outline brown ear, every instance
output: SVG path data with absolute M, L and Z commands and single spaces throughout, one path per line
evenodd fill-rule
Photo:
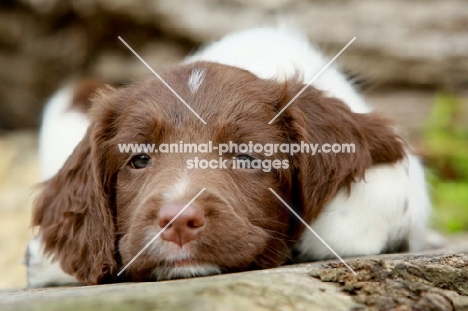
M 365 178 L 365 170 L 376 164 L 385 163 L 393 163 L 402 159 L 405 155 L 403 141 L 396 133 L 390 122 L 373 113 L 360 114 L 352 112 L 347 105 L 337 99 L 326 97 L 321 91 L 309 86 L 283 113 L 284 115 L 277 122 L 283 122 L 283 126 L 289 129 L 292 141 L 300 144 L 301 142 L 317 144 L 321 147 L 325 144 L 355 144 L 355 153 L 317 153 L 313 155 L 305 153 L 297 154 L 293 160 L 293 167 L 296 180 L 294 195 L 302 201 L 295 204 L 302 207 L 302 216 L 308 222 L 315 219 L 325 204 L 337 195 L 338 191 L 344 187 L 349 190 L 351 183 Z M 286 91 L 281 103 L 284 107 L 303 88 L 303 84 L 293 83 L 288 83 Z
M 109 133 L 104 131 L 105 125 L 96 126 L 94 121 L 90 126 L 85 136 L 60 170 L 54 177 L 44 183 L 44 189 L 33 206 L 32 225 L 38 226 L 43 240 L 45 253 L 59 261 L 63 270 L 69 274 L 74 275 L 79 281 L 91 284 L 97 284 L 107 282 L 117 268 L 115 256 L 115 230 L 111 189 L 111 178 L 103 162 L 105 158 L 100 143 Z

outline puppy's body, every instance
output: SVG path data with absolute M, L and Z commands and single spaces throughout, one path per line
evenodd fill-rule
M 384 251 L 394 251 L 400 249 L 401 244 L 409 243 L 409 248 L 413 251 L 419 250 L 425 247 L 426 226 L 431 206 L 425 183 L 423 168 L 416 157 L 408 154 L 408 158 L 397 164 L 383 165 L 370 169 L 366 173 L 366 179 L 352 186 L 351 196 L 343 189 L 334 200 L 327 205 L 322 213 L 313 224 L 314 229 L 340 256 L 350 256 L 374 254 Z M 274 79 L 285 81 L 299 74 L 303 83 L 311 81 L 329 62 L 307 39 L 304 35 L 288 28 L 259 28 L 238 32 L 227 36 L 185 60 L 186 64 L 197 61 L 210 61 L 245 69 L 264 79 Z M 327 96 L 339 98 L 355 112 L 364 113 L 371 111 L 369 107 L 341 72 L 332 65 L 316 78 L 312 84 L 316 88 L 325 92 Z M 316 260 L 333 257 L 332 253 L 310 232 L 306 230 L 297 248 L 304 258 Z
M 196 61 L 209 61 L 245 69 L 264 79 L 275 79 L 279 81 L 285 81 L 299 75 L 302 82 L 307 83 L 313 79 L 327 64 L 329 60 L 318 51 L 302 33 L 289 28 L 258 28 L 236 32 L 228 35 L 217 42 L 213 43 L 186 59 L 184 63 L 190 63 Z M 327 96 L 339 98 L 355 112 L 370 112 L 369 108 L 363 99 L 355 90 L 343 74 L 332 64 L 328 69 L 322 72 L 312 84 L 316 88 L 325 92 Z
M 89 123 L 89 119 L 87 115 L 87 107 L 83 103 L 86 99 L 92 86 L 97 87 L 99 84 L 93 80 L 87 80 L 76 83 L 67 85 L 57 91 L 50 99 L 44 108 L 43 114 L 42 125 L 39 137 L 39 150 L 40 172 L 42 180 L 47 180 L 53 177 L 59 171 L 80 141 L 84 138 Z M 60 263 L 43 254 L 43 248 L 41 236 L 39 235 L 30 241 L 26 251 L 25 261 L 27 268 L 28 287 L 39 287 L 74 284 L 79 282 L 72 276 L 64 272 L 60 267 Z
M 311 222 L 312 228 L 341 256 L 365 255 L 404 249 L 407 244 L 412 251 L 424 248 L 425 230 L 430 204 L 427 194 L 422 167 L 416 158 L 411 155 L 393 157 L 378 153 L 372 155 L 374 165 L 366 167 L 364 179 L 357 177 L 354 182 L 343 184 L 334 192 L 330 189 L 314 190 L 315 195 L 300 191 L 279 189 L 289 202 L 323 202 L 316 196 L 323 196 L 324 203 L 313 203 L 313 211 L 304 211 L 302 215 Z M 262 79 L 272 79 L 281 82 L 294 80 L 299 76 L 302 83 L 308 83 L 328 62 L 302 35 L 292 30 L 277 28 L 260 28 L 232 34 L 189 57 L 184 62 L 188 67 L 186 85 L 174 87 L 180 93 L 187 88 L 186 99 L 202 116 L 214 113 L 204 109 L 209 107 L 195 99 L 202 93 L 211 96 L 210 87 L 217 88 L 209 75 L 225 71 L 235 77 L 246 76 L 238 81 L 254 81 L 248 76 L 235 70 L 199 62 L 207 61 L 247 70 Z M 159 252 L 166 263 L 164 268 L 157 268 L 157 261 L 143 254 L 140 262 L 134 264 L 151 276 L 144 277 L 140 276 L 134 279 L 162 279 L 203 275 L 254 268 L 274 266 L 275 261 L 279 264 L 289 256 L 256 266 L 245 263 L 240 257 L 237 263 L 228 264 L 229 259 L 211 258 L 208 254 L 198 255 L 204 264 L 197 263 L 187 266 L 170 266 L 176 262 L 197 259 L 193 246 L 180 249 L 169 243 L 156 241 L 147 251 L 151 253 Z M 51 141 L 63 147 L 64 152 L 57 154 L 50 148 L 42 148 L 41 157 L 44 164 L 47 159 L 52 159 L 61 166 L 82 137 L 89 122 L 86 117 L 76 115 L 73 109 L 62 110 L 62 117 L 71 117 L 80 124 L 72 127 L 75 133 L 64 136 L 52 128 L 60 128 L 60 116 L 48 117 L 48 112 L 57 111 L 57 107 L 71 105 L 63 94 L 50 101 L 47 109 L 42 130 L 44 146 Z M 367 113 L 370 109 L 341 73 L 332 65 L 311 84 L 317 89 L 324 91 L 323 96 L 336 97 L 357 113 Z M 172 187 L 159 186 L 161 192 L 150 194 L 169 202 L 188 201 L 193 191 L 188 190 L 200 175 L 175 169 L 165 173 L 175 175 L 175 179 L 168 178 L 166 183 Z M 304 230 L 298 242 L 292 245 L 302 260 L 314 260 L 333 257 L 330 251 L 309 231 Z M 141 248 L 141 242 L 158 232 L 149 230 L 147 235 L 134 228 L 134 233 L 122 238 L 119 243 L 124 262 L 128 262 L 138 250 L 127 247 L 132 243 Z M 66 254 L 60 254 L 60 246 L 48 242 L 48 252 L 59 259 L 68 272 L 75 273 L 68 263 Z M 54 283 L 61 283 L 62 278 L 50 278 L 45 273 L 42 278 L 30 279 L 30 286 L 42 286 Z M 314 175 L 328 172 L 319 167 L 308 176 L 302 176 L 295 183 L 306 183 L 310 180 L 320 180 Z M 219 199 L 203 198 L 215 211 L 222 195 L 212 189 L 210 195 Z M 30 256 L 46 260 L 41 250 L 30 246 L 29 250 Z M 57 173 L 58 167 L 43 165 L 45 178 Z M 101 283 L 99 276 L 91 280 L 78 272 L 78 280 L 90 283 Z M 200 178 L 224 178 L 231 179 L 222 173 L 210 172 Z M 309 110 L 308 106 L 299 100 L 286 111 L 296 109 Z M 286 252 L 283 248 L 271 244 L 264 249 L 267 257 L 269 251 Z M 197 126 L 193 116 L 189 115 L 177 121 Z M 121 231 L 131 231 L 134 225 L 121 223 Z M 44 229 L 48 225 L 42 216 L 37 223 Z M 236 92 L 227 92 L 226 99 L 235 100 Z M 317 126 L 331 126 L 324 117 L 324 121 L 318 120 Z M 129 202 L 129 193 L 121 195 L 120 202 Z M 285 225 L 274 230 L 288 232 L 293 230 Z M 391 133 L 384 132 L 379 139 L 390 140 Z M 257 244 L 267 243 L 258 231 Z M 269 261 L 257 254 L 254 262 L 264 262 Z M 343 131 L 343 135 L 348 135 L 350 131 L 336 126 L 336 131 Z M 249 91 L 244 84 L 238 84 L 240 92 Z M 224 243 L 228 241 L 230 232 L 223 232 Z M 329 134 L 321 128 L 317 128 L 323 137 Z M 240 200 L 245 193 L 241 191 L 234 196 Z M 180 81 L 172 75 L 167 75 L 168 80 Z M 240 115 L 249 113 L 233 107 Z M 149 88 L 142 88 L 138 94 L 148 92 Z M 383 148 L 390 154 L 394 152 L 388 146 Z M 200 133 L 198 139 L 211 136 Z M 333 184 L 334 176 L 325 176 Z M 224 189 L 224 193 L 229 192 L 235 193 L 233 189 Z M 188 134 L 177 138 L 193 138 Z M 331 165 L 325 157 L 323 165 Z M 310 165 L 298 162 L 297 167 Z M 288 226 L 298 223 L 291 219 Z M 268 89 L 270 84 L 265 84 L 261 89 Z M 316 98 L 313 91 L 308 98 Z M 352 170 L 346 180 L 355 174 Z M 260 126 L 250 129 L 261 131 Z M 331 200 L 325 198 L 333 192 Z M 253 95 L 259 89 L 251 89 Z M 58 261 L 52 264 L 58 269 Z M 221 86 L 224 75 L 219 78 Z M 139 201 L 145 205 L 146 198 Z M 285 178 L 296 179 L 295 175 Z M 341 173 L 332 168 L 331 172 Z M 312 132 L 307 139 L 314 137 Z M 290 96 L 281 94 L 280 98 Z M 316 123 L 309 121 L 311 127 Z
M 89 123 L 87 116 L 85 111 L 80 110 L 72 105 L 75 85 L 68 85 L 55 93 L 44 108 L 42 126 L 39 139 L 39 155 L 41 174 L 42 180 L 47 180 L 56 174 L 63 165 L 74 149 L 84 136 Z

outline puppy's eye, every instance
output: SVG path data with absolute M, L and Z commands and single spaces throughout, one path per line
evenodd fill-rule
M 137 155 L 132 157 L 129 163 L 132 168 L 137 169 L 142 169 L 147 167 L 151 165 L 151 159 L 148 155 L 144 154 L 140 154 L 142 155 Z
M 258 160 L 253 157 L 245 154 L 241 154 L 241 155 L 236 156 L 236 166 L 237 168 L 246 169 L 254 169 L 252 161 L 256 160 Z
M 249 162 L 254 160 L 256 159 L 248 155 L 244 154 L 240 155 L 239 155 L 235 158 L 242 161 L 249 161 Z

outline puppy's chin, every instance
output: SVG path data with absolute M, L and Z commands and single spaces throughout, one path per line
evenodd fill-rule
M 221 274 L 221 269 L 217 265 L 209 264 L 186 264 L 178 266 L 174 266 L 159 267 L 153 270 L 150 278 L 155 281 L 178 279 L 188 278 Z

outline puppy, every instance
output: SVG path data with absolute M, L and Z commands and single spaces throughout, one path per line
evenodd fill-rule
M 162 82 L 155 77 L 118 89 L 108 87 L 85 87 L 79 83 L 59 92 L 47 105 L 41 135 L 41 160 L 45 182 L 33 210 L 32 225 L 39 228 L 38 237 L 29 245 L 29 284 L 33 287 L 70 283 L 99 284 L 118 281 L 117 275 L 125 266 L 124 280 L 136 281 L 163 280 L 275 267 L 284 263 L 335 258 L 329 248 L 316 238 L 275 194 L 282 198 L 339 255 L 345 257 L 406 250 L 416 251 L 425 247 L 426 226 L 430 207 L 422 165 L 408 150 L 390 122 L 373 113 L 345 77 L 332 65 L 309 86 L 303 88 L 328 62 L 298 31 L 285 28 L 257 28 L 234 33 L 190 56 L 181 64 L 159 74 L 162 78 L 190 107 L 192 111 Z M 148 145 L 207 144 L 218 146 L 226 143 L 271 145 L 318 144 L 320 152 L 276 152 L 269 155 L 260 152 L 229 150 L 220 160 L 218 152 L 172 153 L 142 151 L 122 152 L 121 144 Z M 207 169 L 188 167 L 195 158 L 207 161 L 223 160 L 227 168 Z M 354 144 L 354 152 L 321 152 L 323 146 L 338 146 Z M 255 166 L 236 168 L 238 159 L 248 163 L 282 163 L 267 170 Z M 77 105 L 77 98 L 91 98 L 91 102 Z

